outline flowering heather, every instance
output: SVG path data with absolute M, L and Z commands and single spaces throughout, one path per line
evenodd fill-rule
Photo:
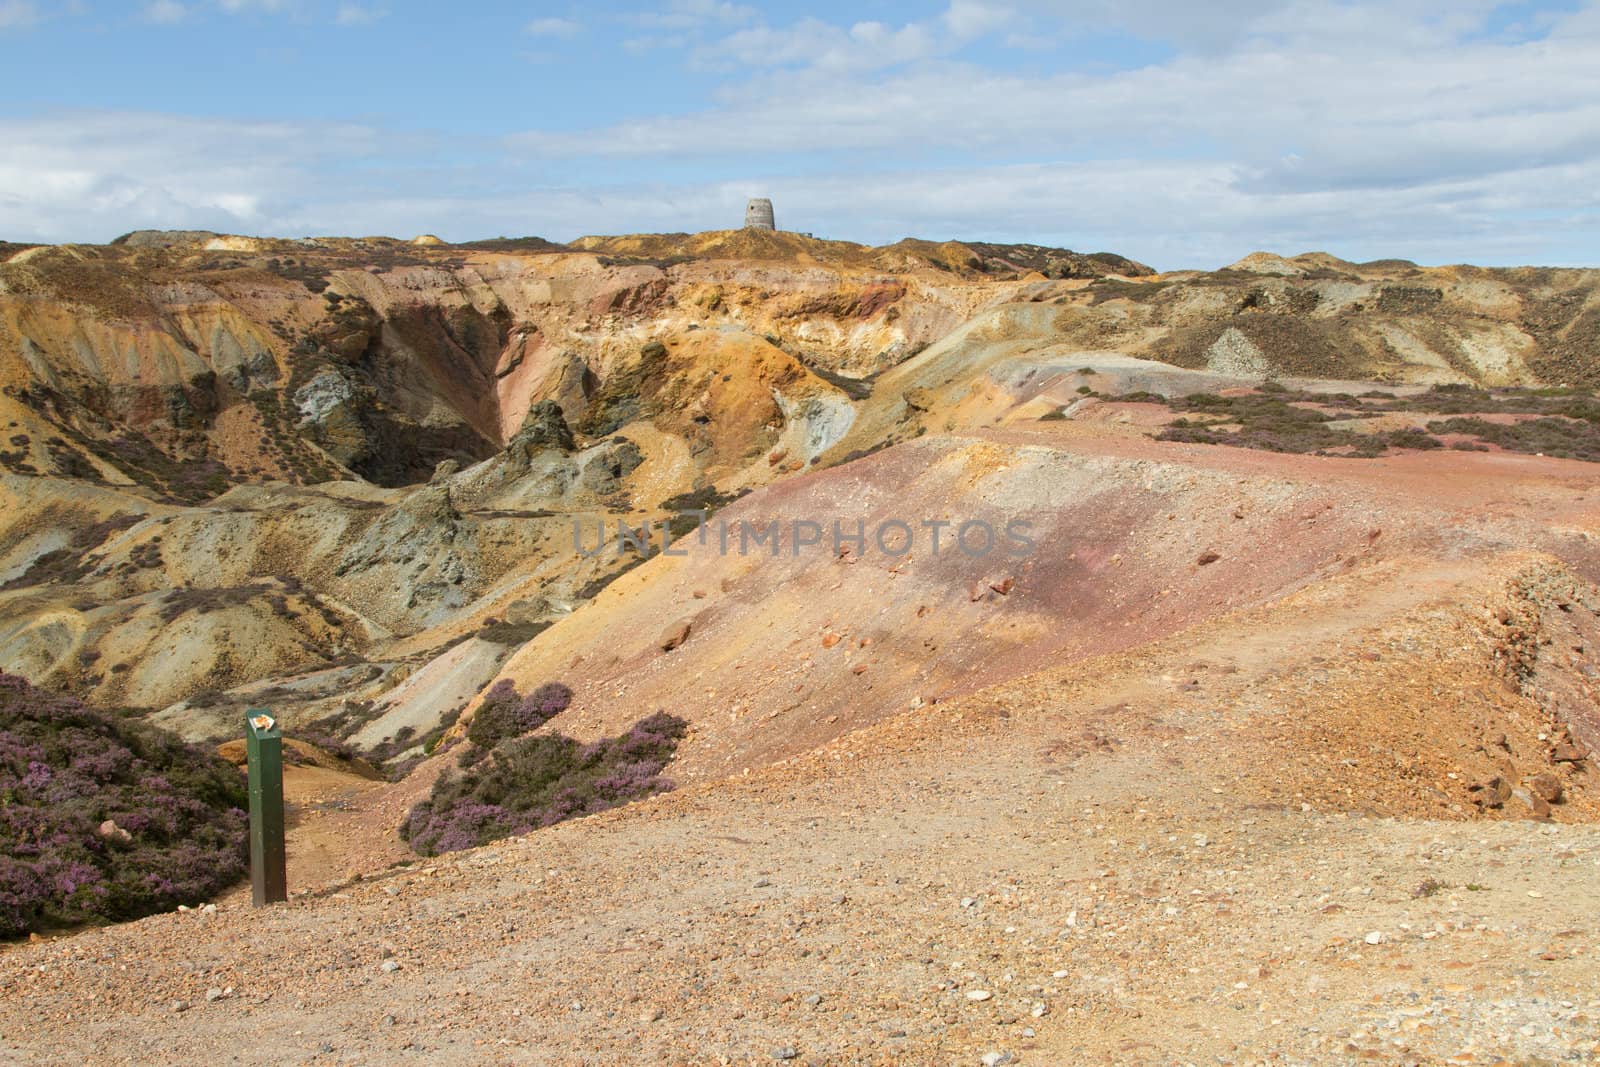
M 568 708 L 572 699 L 572 690 L 560 683 L 544 683 L 523 699 L 509 679 L 502 679 L 486 695 L 468 728 L 468 738 L 483 749 L 491 749 L 501 741 L 515 738 L 531 732 Z
M 74 699 L 33 688 L 24 678 L 0 672 L 0 937 L 9 938 L 47 927 L 130 919 L 201 901 L 243 876 L 246 869 L 247 798 L 243 776 L 231 765 L 156 729 L 89 709 Z
M 674 788 L 672 781 L 660 776 L 688 727 L 683 719 L 660 712 L 640 721 L 622 735 L 585 744 L 560 734 L 541 734 L 499 743 L 488 756 L 467 766 L 459 776 L 448 773 L 437 780 L 429 798 L 414 806 L 400 831 L 419 854 L 430 855 L 472 847 L 603 810 Z

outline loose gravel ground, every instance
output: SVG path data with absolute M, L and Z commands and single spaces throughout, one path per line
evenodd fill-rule
M 1044 1064 L 1593 1062 L 1599 1053 L 1600 842 L 1586 768 L 1573 768 L 1554 822 L 1477 815 L 1466 788 L 1488 757 L 1474 746 L 1482 723 L 1499 723 L 1513 749 L 1538 725 L 1535 704 L 1497 681 L 1493 644 L 1465 638 L 1530 561 L 1346 575 L 1273 607 L 1228 618 L 1134 653 L 1061 668 L 877 725 L 797 760 L 475 851 L 373 871 L 260 912 L 237 900 L 0 953 L 0 1059 L 13 1063 Z M 1413 775 L 1375 764 L 1374 747 L 1419 748 Z M 1296 726 L 1327 706 L 1313 761 Z M 1456 709 L 1454 732 L 1424 717 L 1439 706 Z M 1393 729 L 1361 732 L 1379 714 Z

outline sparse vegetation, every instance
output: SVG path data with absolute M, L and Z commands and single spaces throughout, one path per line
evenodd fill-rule
M 12 937 L 47 928 L 135 918 L 205 899 L 241 877 L 245 869 L 246 798 L 243 778 L 234 767 L 153 728 L 90 709 L 74 699 L 36 689 L 20 676 L 0 673 L 0 937 Z
M 139 523 L 145 516 L 132 514 L 119 514 L 79 529 L 72 534 L 67 546 L 44 553 L 37 557 L 23 574 L 5 583 L 0 589 L 5 590 L 35 586 L 48 583 L 69 583 L 82 578 L 92 568 L 87 556 L 115 534 Z
M 1490 422 L 1481 418 L 1457 417 L 1428 423 L 1428 430 L 1434 433 L 1465 434 L 1512 452 L 1537 454 L 1600 463 L 1600 426 L 1592 421 L 1581 421 L 1568 417 L 1545 417 L 1506 424 Z
M 1425 878 L 1414 887 L 1411 893 L 1412 897 L 1420 899 L 1435 896 L 1449 887 L 1437 878 L 1431 877 Z
M 209 588 L 185 588 L 173 590 L 164 596 L 160 614 L 162 621 L 170 623 L 189 612 L 203 613 L 219 611 L 243 605 L 256 597 L 270 592 L 272 587 L 262 582 L 240 586 Z
M 426 856 L 467 848 L 603 810 L 674 788 L 672 782 L 660 775 L 688 729 L 685 720 L 660 712 L 639 721 L 626 734 L 585 744 L 558 733 L 521 736 L 564 711 L 571 699 L 570 690 L 558 683 L 545 684 L 523 699 L 511 683 L 503 681 L 491 690 L 469 729 L 470 755 L 458 761 L 460 773 L 447 772 L 436 781 L 430 797 L 413 807 L 400 831 L 416 852 Z
M 1173 421 L 1157 437 L 1162 440 L 1237 446 L 1271 451 L 1371 458 L 1396 449 L 1429 450 L 1446 446 L 1436 434 L 1466 437 L 1448 445 L 1456 451 L 1488 451 L 1490 444 L 1505 450 L 1600 462 L 1600 398 L 1566 388 L 1544 389 L 1513 388 L 1493 390 L 1458 384 L 1437 385 L 1426 391 L 1403 395 L 1373 390 L 1358 396 L 1345 393 L 1324 394 L 1300 392 L 1270 381 L 1243 395 L 1196 394 L 1171 400 L 1147 393 L 1133 393 L 1114 398 L 1123 401 L 1159 402 L 1187 414 Z M 1425 430 L 1414 427 L 1368 433 L 1328 425 L 1341 420 L 1377 417 L 1394 411 L 1452 416 L 1427 422 Z M 1499 422 L 1483 416 L 1530 416 Z
M 536 729 L 571 705 L 572 691 L 560 683 L 546 683 L 536 688 L 526 697 L 520 697 L 510 679 L 501 679 L 486 695 L 468 728 L 468 739 L 481 748 L 491 749 L 503 740 L 519 737 Z
M 485 623 L 476 635 L 481 639 L 510 647 L 518 646 L 530 641 L 552 625 L 551 621 L 543 621 L 516 623 L 500 620 Z

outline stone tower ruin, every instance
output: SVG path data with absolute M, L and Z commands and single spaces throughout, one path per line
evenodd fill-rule
M 745 216 L 744 227 L 748 229 L 767 230 L 776 230 L 773 206 L 771 200 L 766 198 L 753 198 L 748 201 Z

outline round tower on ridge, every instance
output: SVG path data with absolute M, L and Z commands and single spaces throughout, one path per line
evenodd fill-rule
M 753 198 L 748 201 L 745 216 L 744 227 L 749 229 L 768 230 L 776 230 L 773 206 L 771 200 L 766 198 Z

